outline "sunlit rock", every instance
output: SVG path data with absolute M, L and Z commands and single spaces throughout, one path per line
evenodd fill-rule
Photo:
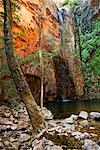
M 98 112 L 91 112 L 89 115 L 90 118 L 97 121 L 100 121 L 100 113 Z
M 79 118 L 86 119 L 88 118 L 88 113 L 85 111 L 81 111 L 79 114 Z

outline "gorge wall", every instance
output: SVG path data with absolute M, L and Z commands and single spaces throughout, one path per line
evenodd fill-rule
M 50 59 L 48 58 L 46 63 L 43 64 L 43 65 L 45 69 L 44 78 L 45 96 L 44 100 L 50 101 L 54 99 L 63 99 L 63 100 L 68 98 L 75 99 L 81 99 L 84 94 L 84 81 L 82 76 L 80 62 L 78 58 L 75 54 L 74 47 L 74 37 L 72 29 L 72 20 L 71 16 L 67 13 L 65 13 L 64 20 L 64 24 L 61 24 L 61 19 L 59 15 L 59 11 L 60 12 L 55 4 L 52 0 L 43 0 L 45 1 L 39 0 L 15 0 L 13 6 L 13 35 L 14 39 L 15 55 L 19 58 L 25 58 L 30 55 L 34 54 L 41 49 L 45 49 L 46 51 L 52 53 L 50 52 L 55 51 L 55 55 Z M 35 97 L 35 99 L 39 99 L 39 95 L 40 93 L 36 91 L 39 90 L 40 86 L 41 71 L 39 65 L 35 64 L 29 64 L 26 60 L 26 63 L 23 63 L 21 66 L 23 69 L 24 74 L 26 74 L 26 78 L 29 83 L 31 89 L 31 91 L 33 86 L 37 86 L 36 90 L 33 87 L 33 94 Z M 0 14 L 4 13 L 3 12 L 3 8 L 1 6 L 0 8 Z M 66 33 L 61 33 L 63 32 L 65 28 Z M 40 42 L 40 37 L 41 39 L 41 45 Z M 2 0 L 0 4 L 2 5 Z M 64 37 L 66 36 L 67 38 Z M 63 45 L 62 43 L 63 40 Z

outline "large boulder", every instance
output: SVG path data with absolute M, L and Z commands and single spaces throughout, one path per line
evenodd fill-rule
M 79 114 L 79 118 L 86 119 L 88 118 L 88 113 L 85 111 L 81 111 Z
M 90 118 L 97 121 L 100 121 L 100 113 L 98 112 L 91 112 L 89 115 Z
M 90 139 L 85 139 L 84 141 L 83 150 L 99 150 L 100 148 L 100 146 L 95 142 Z

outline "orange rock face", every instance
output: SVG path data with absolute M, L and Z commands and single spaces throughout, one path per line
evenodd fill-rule
M 27 54 L 31 54 L 36 52 L 36 51 L 40 49 L 39 44 L 39 34 L 41 31 L 41 48 L 46 48 L 49 52 L 51 47 L 55 47 L 55 45 L 50 45 L 50 40 L 55 41 L 54 43 L 56 43 L 56 49 L 59 49 L 60 38 L 59 26 L 57 14 L 56 12 L 57 8 L 54 4 L 54 3 L 50 1 L 50 3 L 45 1 L 41 3 L 41 1 L 37 0 L 19 0 L 18 3 L 19 1 L 18 5 L 20 5 L 20 10 L 17 9 L 14 16 L 13 32 L 14 34 L 14 43 L 16 51 L 21 57 L 25 57 Z M 40 28 L 41 25 L 41 30 Z
M 56 50 L 57 54 L 61 54 L 61 26 L 59 22 L 58 15 L 57 13 L 58 9 L 54 2 L 51 0 L 16 0 L 15 10 L 13 14 L 13 32 L 14 42 L 15 52 L 20 58 L 24 58 L 29 55 L 31 54 L 35 54 L 35 52 L 41 49 L 44 49 L 49 52 L 53 50 Z M 67 30 L 70 34 L 70 39 L 69 46 L 65 48 L 64 58 L 66 63 L 68 62 L 67 66 L 68 64 L 70 74 L 71 74 L 76 90 L 77 94 L 80 98 L 82 94 L 83 96 L 83 89 L 84 83 L 83 78 L 81 75 L 80 66 L 77 71 L 77 69 L 75 69 L 74 61 L 77 61 L 77 58 L 73 56 L 74 44 L 74 38 L 72 30 L 72 21 L 71 17 L 67 16 L 66 18 L 67 20 L 67 24 L 66 26 Z M 45 96 L 46 94 L 45 99 L 52 100 L 56 98 L 57 94 L 57 81 L 55 76 L 54 65 L 53 59 L 48 59 L 47 63 L 43 63 L 44 69 L 46 70 L 44 74 Z M 26 64 L 23 65 L 23 69 L 25 74 L 31 74 L 41 77 L 41 74 L 40 67 L 36 65 L 30 65 L 26 63 Z M 0 11 L 0 12 L 4 12 L 1 6 Z M 71 90 L 69 97 L 69 99 L 72 91 Z M 77 66 L 79 66 L 78 63 L 80 62 L 77 62 Z M 70 47 L 70 50 L 68 50 L 68 47 Z M 68 92 L 67 89 L 66 92 Z

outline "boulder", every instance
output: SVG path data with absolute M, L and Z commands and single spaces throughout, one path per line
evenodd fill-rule
M 90 118 L 97 121 L 100 121 L 100 113 L 98 112 L 91 112 L 89 115 Z
M 63 121 L 66 123 L 73 124 L 74 123 L 74 119 L 71 117 L 67 118 Z
M 82 146 L 83 150 L 99 150 L 100 148 L 100 146 L 95 142 L 90 139 L 85 139 L 84 141 L 84 145 Z
M 73 124 L 76 119 L 77 121 L 78 116 L 73 114 L 70 116 L 70 117 L 63 120 L 62 123 L 67 124 L 65 123 L 69 124 Z
M 46 108 L 43 109 L 45 119 L 48 120 L 52 120 L 53 119 L 53 115 L 52 115 L 51 111 Z
M 79 114 L 79 118 L 86 119 L 88 119 L 88 113 L 85 111 L 81 111 Z
M 25 142 L 29 140 L 30 139 L 30 135 L 24 133 L 20 135 L 19 140 L 21 142 Z
M 80 125 L 83 127 L 87 127 L 89 124 L 90 123 L 86 120 L 82 120 L 81 122 L 80 120 Z
M 78 116 L 73 114 L 72 113 L 71 118 L 74 118 L 72 119 L 77 120 Z

